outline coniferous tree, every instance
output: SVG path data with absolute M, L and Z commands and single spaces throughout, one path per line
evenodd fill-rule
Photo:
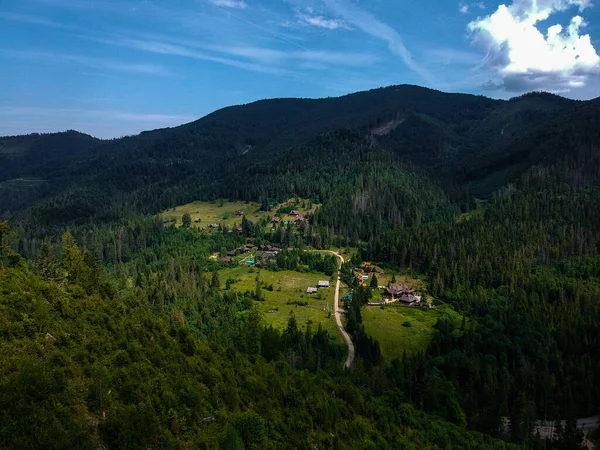
M 378 286 L 378 280 L 376 276 L 374 274 L 371 279 L 370 286 L 372 288 L 377 288 Z
M 212 273 L 211 282 L 211 287 L 218 289 L 220 288 L 220 280 L 219 275 L 217 271 L 213 271 Z
M 63 236 L 62 242 L 63 264 L 65 272 L 65 277 L 68 283 L 76 283 L 84 279 L 87 269 L 81 251 L 77 245 L 73 236 L 70 231 L 66 231 Z
M 51 248 L 48 240 L 45 239 L 39 249 L 36 256 L 33 267 L 35 273 L 42 277 L 45 281 L 52 281 L 60 283 L 64 280 L 64 270 L 62 270 L 58 259 Z
M 192 223 L 190 214 L 188 213 L 187 213 L 182 216 L 182 227 L 185 228 L 190 228 Z

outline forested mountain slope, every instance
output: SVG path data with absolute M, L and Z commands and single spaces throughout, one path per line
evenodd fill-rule
M 187 200 L 184 191 L 213 198 L 219 195 L 238 195 L 218 188 L 230 177 L 240 177 L 250 167 L 260 163 L 265 164 L 299 146 L 308 145 L 321 134 L 341 129 L 348 129 L 370 139 L 372 144 L 396 154 L 398 158 L 430 170 L 433 176 L 454 182 L 461 173 L 461 162 L 490 153 L 495 146 L 530 132 L 535 127 L 575 109 L 578 103 L 548 94 L 531 94 L 508 102 L 461 94 L 448 94 L 420 87 L 401 85 L 327 99 L 275 99 L 222 109 L 199 120 L 179 127 L 143 133 L 139 135 L 110 141 L 99 141 L 69 132 L 39 140 L 36 136 L 3 139 L 7 142 L 19 141 L 22 148 L 36 147 L 35 155 L 45 152 L 44 158 L 19 159 L 18 168 L 8 165 L 0 181 L 20 176 L 33 176 L 47 181 L 41 185 L 24 190 L 12 191 L 0 201 L 0 215 L 30 207 L 43 199 L 51 199 L 49 208 L 57 208 L 52 220 L 64 223 L 89 217 L 88 204 L 70 204 L 73 197 L 91 198 L 94 211 L 109 203 L 122 203 L 123 196 L 139 194 L 145 205 L 148 197 L 155 198 L 167 188 L 180 191 L 154 204 L 154 210 Z M 105 210 L 98 218 L 109 220 L 119 215 Z M 141 206 L 136 200 L 126 202 L 126 208 L 140 210 Z M 62 150 L 56 152 L 53 141 L 63 141 Z M 294 194 L 294 189 L 287 188 L 286 195 Z M 323 165 L 317 158 L 315 165 Z
M 165 274 L 161 286 L 146 282 L 146 288 L 128 289 L 110 281 L 90 252 L 81 252 L 70 234 L 65 234 L 60 250 L 44 246 L 33 265 L 35 274 L 26 269 L 23 259 L 7 247 L 0 247 L 0 425 L 0 448 L 88 449 L 101 448 L 145 449 L 150 448 L 300 449 L 325 448 L 433 449 L 452 445 L 456 448 L 512 449 L 517 447 L 422 413 L 403 401 L 399 391 L 382 395 L 356 383 L 349 374 L 332 368 L 342 361 L 323 331 L 298 330 L 292 320 L 284 334 L 260 324 L 251 296 L 224 296 L 202 275 L 189 273 L 177 283 Z M 153 224 L 148 221 L 141 231 L 151 245 Z M 296 354 L 294 366 L 288 364 L 287 354 Z M 9 230 L 0 223 L 0 237 Z M 177 297 L 168 294 L 175 288 Z
M 315 448 L 509 448 L 508 444 L 465 430 L 475 429 L 534 450 L 543 444 L 535 436 L 535 421 L 597 414 L 600 403 L 600 261 L 600 101 L 576 102 L 548 94 L 529 94 L 506 102 L 409 86 L 395 86 L 333 99 L 279 99 L 226 108 L 190 124 L 104 142 L 75 134 L 6 138 L 5 160 L 52 150 L 37 163 L 34 158 L 5 177 L 30 176 L 44 181 L 29 187 L 3 179 L 0 210 L 17 232 L 7 238 L 28 260 L 29 270 L 19 256 L 0 244 L 0 350 L 8 364 L 0 369 L 1 447 L 33 447 L 44 438 L 60 448 L 108 443 L 111 448 L 184 447 L 200 441 L 205 447 L 248 448 Z M 285 333 L 264 326 L 253 307 L 258 293 L 221 291 L 205 272 L 223 270 L 224 261 L 208 258 L 249 242 L 296 248 L 355 248 L 352 264 L 372 260 L 422 280 L 429 294 L 464 316 L 461 326 L 443 318 L 438 321 L 427 351 L 386 362 L 361 325 L 360 310 L 369 288 L 361 289 L 349 266 L 343 268 L 344 282 L 358 293 L 348 315 L 357 346 L 356 362 L 349 373 L 340 372 L 343 351 L 321 330 L 302 329 L 291 317 Z M 269 225 L 269 217 L 255 225 L 245 218 L 240 232 L 190 230 L 165 226 L 153 213 L 191 201 L 224 198 L 258 201 L 270 215 L 271 205 L 294 196 L 323 204 L 303 225 Z M 578 437 L 570 431 L 544 446 L 578 449 Z M 58 240 L 68 226 L 84 248 L 80 250 L 68 233 Z M 23 424 L 34 412 L 38 413 L 28 429 Z M 50 375 L 30 378 L 31 369 Z M 58 139 L 64 146 L 41 145 Z

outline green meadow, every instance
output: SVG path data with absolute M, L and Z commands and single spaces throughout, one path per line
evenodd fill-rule
M 243 211 L 245 217 L 255 223 L 266 217 L 272 217 L 276 215 L 280 217 L 283 222 L 289 216 L 285 213 L 279 214 L 277 212 L 280 208 L 291 207 L 297 210 L 303 215 L 315 210 L 319 205 L 310 205 L 310 201 L 298 199 L 290 199 L 289 201 L 273 206 L 271 211 L 268 212 L 260 210 L 261 204 L 254 202 L 247 202 L 239 201 L 231 202 L 221 199 L 214 202 L 205 202 L 197 201 L 171 208 L 160 213 L 163 218 L 171 220 L 175 222 L 176 226 L 180 226 L 182 222 L 182 216 L 186 214 L 190 214 L 192 221 L 192 227 L 206 227 L 210 224 L 215 223 L 222 226 L 235 227 L 241 225 L 242 217 L 235 215 L 235 211 Z M 202 220 L 198 223 L 194 222 L 196 218 Z
M 261 290 L 263 301 L 255 302 L 265 322 L 281 330 L 286 328 L 292 310 L 300 327 L 304 328 L 308 322 L 312 320 L 312 326 L 315 330 L 319 323 L 341 344 L 342 340 L 336 325 L 333 306 L 335 286 L 332 278 L 320 273 L 305 273 L 293 271 L 282 271 L 274 272 L 266 270 L 260 270 L 243 263 L 235 268 L 219 270 L 219 276 L 222 291 L 226 289 L 226 282 L 228 278 L 236 280 L 229 288 L 237 292 L 255 291 L 258 277 L 263 286 Z M 332 286 L 328 289 L 321 289 L 317 294 L 307 295 L 306 291 L 308 287 L 316 287 L 318 280 L 330 280 Z M 272 291 L 264 288 L 272 285 Z
M 389 361 L 397 357 L 401 357 L 404 352 L 411 354 L 425 351 L 435 331 L 433 327 L 437 320 L 444 315 L 449 315 L 459 326 L 462 317 L 447 305 L 443 305 L 427 310 L 415 307 L 409 307 L 393 304 L 382 307 L 376 306 L 366 307 L 361 311 L 366 332 L 375 339 L 379 341 L 384 358 Z M 410 322 L 410 326 L 403 325 Z

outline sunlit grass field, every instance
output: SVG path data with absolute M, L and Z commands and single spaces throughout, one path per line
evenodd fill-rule
M 230 202 L 226 200 L 218 200 L 214 202 L 205 202 L 197 201 L 165 210 L 161 214 L 162 218 L 175 220 L 176 226 L 180 226 L 182 222 L 182 217 L 185 213 L 190 214 L 192 221 L 192 227 L 206 227 L 210 224 L 215 223 L 222 226 L 235 227 L 241 225 L 242 217 L 235 215 L 236 210 L 243 211 L 247 219 L 255 223 L 261 219 L 268 216 L 272 217 L 276 215 L 280 216 L 282 221 L 286 220 L 288 214 L 277 214 L 277 209 L 288 206 L 292 206 L 300 212 L 300 214 L 305 215 L 310 211 L 314 211 L 320 205 L 313 205 L 308 209 L 309 202 L 304 200 L 298 200 L 298 204 L 293 200 L 274 206 L 270 212 L 260 211 L 260 204 L 255 202 L 248 203 L 241 201 Z M 202 219 L 200 223 L 194 223 L 196 218 Z
M 425 351 L 435 331 L 433 327 L 437 320 L 444 315 L 449 315 L 459 327 L 462 317 L 447 305 L 440 306 L 426 310 L 416 307 L 409 307 L 397 305 L 386 305 L 383 310 L 378 306 L 366 307 L 361 311 L 366 332 L 375 339 L 379 341 L 384 358 L 389 361 L 397 357 L 401 357 L 404 351 L 410 354 Z M 406 322 L 410 322 L 411 327 L 402 326 Z
M 239 292 L 256 291 L 256 277 L 259 276 L 263 286 L 273 285 L 273 291 L 262 289 L 262 294 L 264 301 L 255 302 L 263 318 L 264 322 L 282 330 L 286 328 L 291 311 L 293 311 L 299 326 L 304 328 L 310 319 L 314 331 L 319 323 L 341 344 L 342 339 L 336 326 L 333 307 L 335 287 L 332 278 L 320 273 L 304 273 L 292 271 L 282 271 L 274 272 L 266 270 L 260 270 L 243 265 L 234 268 L 219 270 L 221 289 L 225 290 L 227 278 L 240 280 L 231 285 L 231 289 Z M 308 287 L 316 287 L 318 280 L 328 280 L 332 281 L 330 289 L 321 289 L 317 294 L 307 295 L 306 291 Z M 307 301 L 309 305 L 302 305 Z M 328 318 L 328 311 L 332 313 Z

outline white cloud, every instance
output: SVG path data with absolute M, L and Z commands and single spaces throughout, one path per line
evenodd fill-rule
M 318 15 L 313 15 L 312 10 L 309 10 L 309 14 L 298 13 L 297 16 L 301 23 L 311 25 L 316 27 L 328 29 L 332 30 L 339 29 L 347 29 L 349 28 L 345 22 L 341 20 L 333 19 L 328 19 L 322 16 Z
M 230 8 L 241 9 L 246 9 L 248 5 L 243 1 L 241 0 L 209 0 L 210 2 L 211 3 L 217 6 Z
M 476 2 L 474 3 L 469 3 L 471 4 L 464 3 L 460 3 L 459 6 L 459 10 L 462 14 L 466 14 L 469 13 L 470 9 L 473 8 L 477 8 L 482 10 L 485 9 L 485 4 L 482 2 Z
M 538 22 L 547 20 L 554 13 L 576 7 L 582 12 L 592 4 L 588 0 L 515 0 L 510 6 L 502 5 L 491 15 L 471 22 L 468 27 L 474 34 L 474 40 L 486 49 L 486 64 L 494 69 L 500 81 L 491 81 L 484 86 L 490 89 L 503 89 L 513 91 L 523 91 L 544 89 L 549 91 L 562 92 L 585 85 L 590 76 L 600 75 L 600 58 L 593 46 L 589 34 L 581 35 L 580 30 L 587 25 L 580 15 L 574 16 L 565 30 L 560 24 L 551 25 L 543 34 L 537 27 Z

